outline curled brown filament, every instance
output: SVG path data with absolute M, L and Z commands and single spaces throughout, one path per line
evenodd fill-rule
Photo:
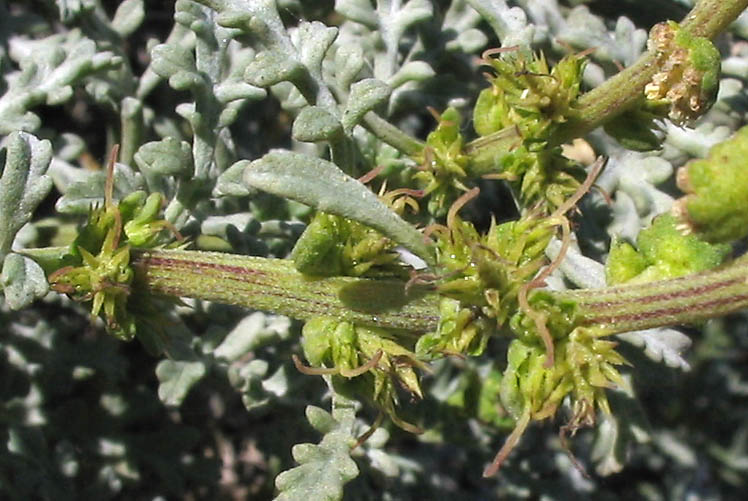
M 296 354 L 292 354 L 292 359 L 297 370 L 303 374 L 310 375 L 340 375 L 347 378 L 353 378 L 361 375 L 376 367 L 383 355 L 383 352 L 380 348 L 369 361 L 355 369 L 333 368 L 325 368 L 308 366 L 303 363 Z

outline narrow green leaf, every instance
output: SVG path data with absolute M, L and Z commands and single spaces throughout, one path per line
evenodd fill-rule
M 246 185 L 303 203 L 319 210 L 358 221 L 379 231 L 388 237 L 407 248 L 430 264 L 434 265 L 434 258 L 421 233 L 391 210 L 373 193 L 363 184 L 347 175 L 334 164 L 325 160 L 287 151 L 273 151 L 258 160 L 253 161 L 245 170 L 243 179 Z

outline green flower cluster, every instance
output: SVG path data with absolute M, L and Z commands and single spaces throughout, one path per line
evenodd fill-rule
M 330 276 L 370 276 L 379 272 L 390 274 L 402 272 L 402 267 L 398 263 L 398 255 L 392 251 L 397 244 L 377 231 L 361 223 L 339 216 L 319 211 L 314 216 L 295 246 L 292 255 L 296 269 L 304 274 Z
M 464 138 L 460 132 L 461 116 L 455 108 L 448 108 L 438 118 L 437 128 L 427 136 L 426 146 L 417 160 L 421 169 L 412 176 L 426 195 L 430 196 L 427 206 L 428 212 L 435 217 L 444 217 L 448 209 L 461 193 L 469 189 L 464 183 L 467 177 L 467 167 L 469 158 L 464 152 Z
M 674 204 L 672 211 L 678 219 L 680 228 L 688 232 L 695 232 L 710 242 L 729 242 L 741 239 L 748 235 L 748 171 L 745 167 L 745 159 L 748 152 L 748 127 L 743 127 L 731 139 L 713 147 L 706 159 L 695 160 L 680 168 L 677 175 L 678 187 L 687 194 Z
M 111 171 L 104 206 L 92 209 L 86 222 L 69 248 L 69 253 L 61 258 L 62 262 L 71 264 L 57 269 L 48 276 L 51 289 L 67 294 L 77 301 L 92 301 L 91 317 L 102 316 L 108 332 L 123 340 L 130 340 L 139 332 L 132 305 L 128 305 L 130 290 L 135 274 L 130 264 L 130 251 L 132 247 L 153 248 L 168 242 L 172 237 L 165 238 L 165 232 L 172 227 L 167 221 L 158 218 L 164 198 L 156 192 L 148 195 L 140 190 L 132 193 L 116 204 L 112 200 Z
M 529 56 L 521 51 L 511 52 L 502 52 L 500 57 L 485 59 L 496 73 L 491 79 L 491 86 L 480 93 L 473 112 L 473 121 L 476 132 L 481 136 L 501 134 L 512 128 L 516 131 L 517 141 L 493 160 L 493 164 L 488 170 L 488 177 L 497 177 L 510 180 L 523 207 L 531 207 L 541 202 L 550 213 L 578 189 L 584 172 L 575 163 L 561 156 L 560 148 L 550 147 L 548 140 L 558 126 L 579 116 L 575 106 L 580 93 L 584 60 L 583 55 L 568 55 L 551 69 L 542 54 Z M 473 168 L 483 171 L 485 166 Z
M 726 244 L 711 244 L 692 234 L 685 235 L 679 231 L 676 218 L 669 214 L 663 214 L 654 220 L 652 226 L 640 232 L 637 238 L 637 248 L 624 241 L 616 241 L 612 243 L 606 266 L 606 279 L 609 286 L 623 283 L 642 283 L 678 277 L 716 267 L 731 253 L 731 247 Z
M 415 426 L 399 418 L 396 411 L 398 400 L 397 389 L 403 388 L 416 398 L 423 398 L 418 377 L 415 368 L 426 368 L 413 352 L 397 342 L 393 334 L 383 329 L 359 326 L 332 318 L 317 317 L 305 322 L 302 343 L 305 356 L 314 367 L 326 367 L 321 370 L 298 368 L 312 374 L 328 375 L 332 377 L 334 386 L 339 393 L 365 399 L 373 403 L 397 425 L 408 431 L 419 431 Z

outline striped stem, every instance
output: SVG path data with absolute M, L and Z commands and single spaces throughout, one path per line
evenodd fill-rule
M 366 279 L 350 277 L 310 277 L 297 272 L 290 261 L 219 253 L 177 250 L 136 250 L 131 257 L 139 285 L 156 294 L 203 299 L 277 313 L 302 320 L 317 316 L 330 316 L 362 325 L 418 332 L 434 331 L 439 321 L 438 294 L 426 288 L 415 286 L 406 291 L 405 282 L 395 279 Z M 559 301 L 574 301 L 577 305 L 576 326 L 594 327 L 607 334 L 657 327 L 697 323 L 707 319 L 748 308 L 748 256 L 721 268 L 670 280 L 593 289 L 558 291 L 551 294 Z
M 362 279 L 351 277 L 310 277 L 296 271 L 291 261 L 208 252 L 177 250 L 133 250 L 131 262 L 136 272 L 137 282 L 155 294 L 203 299 L 276 313 L 303 320 L 318 316 L 328 316 L 362 325 L 422 332 L 435 330 L 439 317 L 436 294 L 422 287 L 413 286 L 406 291 L 405 282 L 396 279 L 384 280 Z
M 554 293 L 558 299 L 576 302 L 578 309 L 577 325 L 594 326 L 609 334 L 672 325 L 694 324 L 748 307 L 748 259 L 743 257 L 724 267 L 678 278 L 663 281 L 617 286 L 600 289 L 589 289 L 566 291 Z

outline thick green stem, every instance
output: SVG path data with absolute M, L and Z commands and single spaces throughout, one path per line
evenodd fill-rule
M 307 319 L 317 316 L 329 316 L 363 325 L 423 332 L 435 329 L 439 318 L 437 294 L 418 287 L 411 287 L 406 293 L 405 282 L 398 280 L 375 280 L 350 277 L 310 277 L 296 271 L 291 261 L 208 252 L 172 250 L 133 251 L 132 265 L 135 269 L 138 282 L 153 293 L 173 296 L 198 298 L 282 314 L 299 319 Z
M 647 50 L 635 64 L 627 68 L 594 89 L 580 97 L 578 104 L 580 118 L 559 129 L 558 134 L 552 138 L 552 143 L 560 144 L 581 136 L 591 131 L 627 110 L 641 98 L 645 87 L 660 68 L 655 63 L 655 54 Z M 713 38 L 719 34 L 748 7 L 748 0 L 703 0 L 698 2 L 681 23 L 681 27 L 695 36 Z
M 156 294 L 204 299 L 282 314 L 299 319 L 306 319 L 316 316 L 330 316 L 363 325 L 423 332 L 436 330 L 439 318 L 439 299 L 436 293 L 423 288 L 413 287 L 406 293 L 405 282 L 396 279 L 381 280 L 340 277 L 313 278 L 297 272 L 290 261 L 197 251 L 156 250 L 152 251 L 133 251 L 133 262 L 141 286 Z M 696 323 L 748 307 L 748 258 L 742 258 L 723 268 L 665 281 L 591 289 L 553 292 L 553 296 L 562 301 L 573 301 L 579 305 L 575 325 L 593 327 L 609 334 L 655 327 Z
M 595 290 L 589 289 L 558 292 L 554 294 L 557 298 L 574 301 L 578 307 L 577 325 L 591 326 L 610 334 L 663 326 L 691 324 L 737 311 L 748 307 L 748 258 L 743 257 L 725 267 L 679 278 L 664 281 L 618 286 Z
M 726 29 L 748 6 L 748 0 L 700 0 L 694 8 L 684 19 L 682 23 L 682 27 L 688 30 L 692 35 L 702 37 L 713 38 Z

